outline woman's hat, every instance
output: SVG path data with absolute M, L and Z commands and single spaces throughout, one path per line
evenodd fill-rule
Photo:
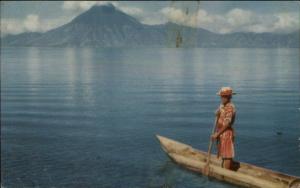
M 217 94 L 217 95 L 222 96 L 231 96 L 237 94 L 235 93 L 234 93 L 231 87 L 222 87 Z

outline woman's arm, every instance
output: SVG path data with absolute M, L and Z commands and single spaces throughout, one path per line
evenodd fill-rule
M 225 108 L 225 117 L 224 119 L 222 128 L 217 132 L 213 135 L 214 140 L 215 139 L 221 135 L 224 131 L 230 127 L 231 127 L 234 114 L 234 108 L 232 107 L 229 107 Z

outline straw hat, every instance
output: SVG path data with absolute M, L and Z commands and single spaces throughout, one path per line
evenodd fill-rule
M 222 96 L 231 96 L 237 94 L 235 93 L 234 93 L 231 87 L 222 87 L 217 94 L 217 95 Z

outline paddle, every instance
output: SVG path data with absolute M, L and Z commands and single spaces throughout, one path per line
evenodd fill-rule
M 209 166 L 211 151 L 212 145 L 212 141 L 211 136 L 210 139 L 210 141 L 208 149 L 207 162 L 203 170 L 203 175 L 204 173 L 207 177 L 209 173 Z M 213 134 L 215 133 L 216 128 L 219 117 L 220 116 L 216 116 L 213 129 L 212 130 L 212 134 L 210 136 L 212 135 Z

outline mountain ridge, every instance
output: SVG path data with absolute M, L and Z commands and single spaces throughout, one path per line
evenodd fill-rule
M 8 35 L 1 38 L 1 42 L 2 46 L 35 46 L 79 47 L 144 47 L 150 46 L 171 47 L 175 47 L 178 33 L 182 36 L 183 41 L 181 47 L 224 47 L 228 48 L 243 47 L 250 48 L 254 47 L 273 48 L 283 47 L 290 48 L 299 48 L 299 31 L 286 34 L 266 33 L 238 32 L 226 34 L 218 34 L 202 28 L 196 28 L 180 25 L 170 22 L 164 24 L 154 25 L 149 25 L 141 23 L 135 18 L 119 10 L 111 4 L 106 5 L 96 5 L 76 17 L 69 22 L 65 24 L 42 33 L 36 32 L 30 32 L 13 35 Z

